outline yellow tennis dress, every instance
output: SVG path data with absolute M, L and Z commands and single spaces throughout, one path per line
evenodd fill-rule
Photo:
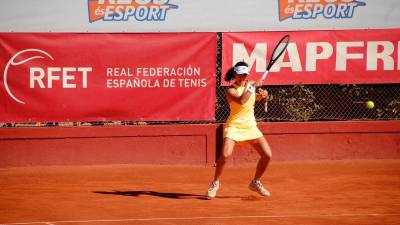
M 238 142 L 243 141 L 257 139 L 263 136 L 262 132 L 258 129 L 254 114 L 255 93 L 253 93 L 245 104 L 240 104 L 236 102 L 229 98 L 228 97 L 228 102 L 230 106 L 231 111 L 226 123 L 226 127 L 224 131 L 224 138 L 227 137 L 233 140 Z M 246 87 L 241 87 L 234 84 L 233 86 L 237 91 L 240 96 L 245 91 Z

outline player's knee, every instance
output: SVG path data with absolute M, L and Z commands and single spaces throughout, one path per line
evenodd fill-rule
M 217 163 L 220 165 L 224 165 L 229 157 L 224 156 L 224 154 L 221 154 L 219 158 Z
M 222 156 L 225 160 L 230 158 L 232 155 L 232 153 L 230 152 L 224 152 L 222 155 Z
M 272 152 L 270 151 L 263 151 L 265 152 L 261 155 L 262 159 L 266 160 L 270 160 L 272 157 Z
M 270 147 L 268 143 L 264 144 L 266 145 L 262 145 L 262 152 L 264 153 L 263 156 L 264 157 L 267 159 L 271 159 L 272 157 L 272 152 Z
M 272 158 L 272 152 L 268 152 L 267 154 L 267 158 L 270 159 Z

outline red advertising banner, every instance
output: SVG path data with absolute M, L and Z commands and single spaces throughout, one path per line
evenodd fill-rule
M 114 34 L 20 33 L 0 33 L 0 122 L 87 121 L 121 120 L 138 121 L 213 120 L 215 111 L 216 43 L 216 35 L 212 33 L 138 34 Z
M 251 70 L 250 79 L 259 79 L 264 72 L 276 43 L 286 34 L 291 35 L 291 42 L 284 54 L 271 69 L 265 81 L 265 85 L 318 84 L 355 84 L 378 83 L 400 83 L 400 78 L 400 29 L 387 29 L 383 30 L 351 30 L 276 32 L 238 33 L 223 33 L 223 56 L 222 70 L 223 74 L 238 61 L 248 62 Z M 222 79 L 222 85 L 227 85 Z

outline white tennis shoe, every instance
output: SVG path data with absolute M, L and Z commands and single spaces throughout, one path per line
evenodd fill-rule
M 215 197 L 220 186 L 220 184 L 219 180 L 215 180 L 217 181 L 212 181 L 208 189 L 207 193 L 207 197 L 210 198 L 215 198 Z
M 263 196 L 269 196 L 271 195 L 269 191 L 265 188 L 263 186 L 261 182 L 259 181 L 261 180 L 252 180 L 249 185 L 250 186 L 248 186 L 250 190 L 254 191 Z

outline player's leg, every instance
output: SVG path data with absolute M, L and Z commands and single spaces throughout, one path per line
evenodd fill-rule
M 216 168 L 214 176 L 214 180 L 219 180 L 219 178 L 221 175 L 227 159 L 230 158 L 233 152 L 235 144 L 235 141 L 229 138 L 225 138 L 224 141 L 223 146 L 222 153 L 217 161 Z
M 269 196 L 270 194 L 262 185 L 260 181 L 261 178 L 268 166 L 272 156 L 272 152 L 270 147 L 268 143 L 264 137 L 251 141 L 250 143 L 255 150 L 257 151 L 260 156 L 260 158 L 257 164 L 256 171 L 253 179 L 249 185 L 249 188 L 254 191 L 255 191 L 264 196 Z
M 220 185 L 219 179 L 222 174 L 227 159 L 232 155 L 235 144 L 235 141 L 229 138 L 225 138 L 222 150 L 222 152 L 219 157 L 217 161 L 214 177 L 214 179 L 211 183 L 207 192 L 207 196 L 211 198 L 215 197 Z
M 267 140 L 263 137 L 260 138 L 252 141 L 250 143 L 255 150 L 257 151 L 260 156 L 260 158 L 257 165 L 256 170 L 254 177 L 254 180 L 260 180 L 262 176 L 266 170 L 272 156 L 272 152 Z

